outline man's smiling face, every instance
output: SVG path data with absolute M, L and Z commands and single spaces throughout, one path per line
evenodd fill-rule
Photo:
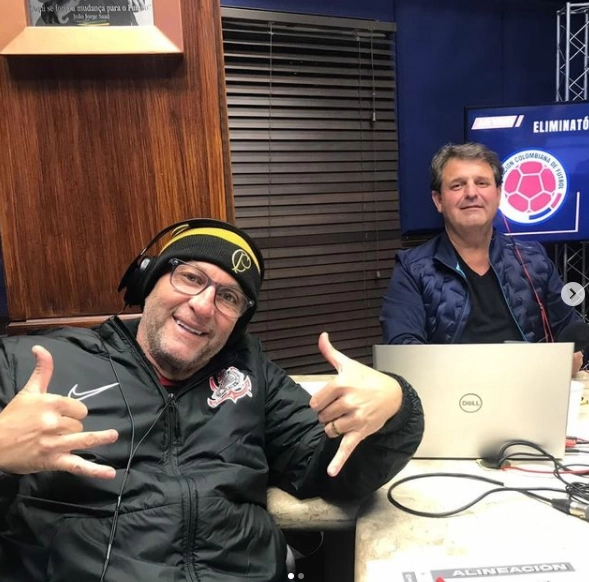
M 452 157 L 445 165 L 442 174 L 441 192 L 432 191 L 432 198 L 437 209 L 444 217 L 447 230 L 463 235 L 474 229 L 492 229 L 492 224 L 498 210 L 501 196 L 501 188 L 496 185 L 493 169 L 487 162 L 476 160 L 464 160 Z
M 219 311 L 215 305 L 215 286 L 210 286 L 196 296 L 190 296 L 177 292 L 170 283 L 170 273 L 165 273 L 157 282 L 146 299 L 137 334 L 137 340 L 147 357 L 161 375 L 169 379 L 178 381 L 186 379 L 205 366 L 225 345 L 235 326 L 237 319 L 228 317 Z M 216 265 L 204 262 L 189 261 L 206 273 L 211 280 L 224 285 L 240 287 L 234 278 Z

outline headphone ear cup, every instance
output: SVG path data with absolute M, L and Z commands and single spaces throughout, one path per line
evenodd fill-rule
M 150 268 L 154 263 L 153 257 L 142 256 L 131 264 L 123 276 L 119 285 L 118 292 L 125 288 L 124 301 L 127 306 L 142 306 L 145 300 L 144 293 L 145 284 Z

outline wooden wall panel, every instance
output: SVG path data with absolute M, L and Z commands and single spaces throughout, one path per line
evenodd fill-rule
M 126 266 L 162 227 L 189 217 L 233 218 L 224 85 L 219 0 L 182 0 L 182 12 L 185 55 L 77 57 L 4 57 L 0 62 L 0 222 L 10 323 L 9 328 L 50 324 L 55 317 L 87 319 L 119 311 L 124 304 L 116 289 Z

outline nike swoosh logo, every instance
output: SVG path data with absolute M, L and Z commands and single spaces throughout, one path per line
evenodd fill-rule
M 67 396 L 81 401 L 105 391 L 119 385 L 119 383 L 113 383 L 105 386 L 81 392 L 77 391 L 78 384 L 74 385 L 70 390 Z

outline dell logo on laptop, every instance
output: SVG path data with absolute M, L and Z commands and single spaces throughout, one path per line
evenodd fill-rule
M 460 407 L 463 411 L 468 413 L 472 413 L 476 412 L 480 410 L 482 406 L 482 400 L 477 394 L 471 393 L 467 393 L 461 397 L 459 403 Z

